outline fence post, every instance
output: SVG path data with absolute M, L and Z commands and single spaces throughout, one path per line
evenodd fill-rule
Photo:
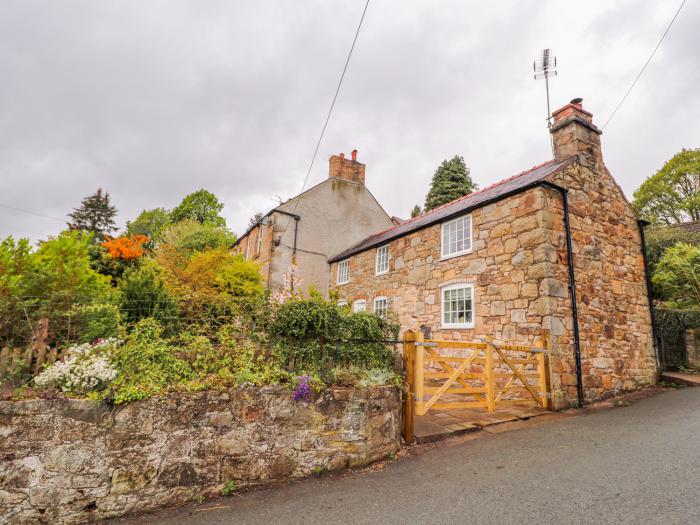
M 409 444 L 413 442 L 414 438 L 414 396 L 415 392 L 414 385 L 414 380 L 415 338 L 415 334 L 412 330 L 408 330 L 403 334 L 404 352 L 403 358 L 404 362 L 404 368 L 407 385 L 407 391 L 404 396 L 403 413 L 403 436 L 406 443 Z
M 540 357 L 540 387 L 542 391 L 543 407 L 547 410 L 552 410 L 553 404 L 553 397 L 551 376 L 550 351 L 550 331 L 547 329 L 543 329 L 541 334 L 544 352 Z
M 38 375 L 41 370 L 46 358 L 47 343 L 48 337 L 48 330 L 49 318 L 41 318 L 38 323 L 37 332 L 33 341 L 33 349 L 36 360 L 34 368 L 34 376 Z M 28 368 L 32 363 L 27 363 Z
M 490 342 L 487 342 L 486 354 L 487 398 L 487 412 L 495 412 L 495 377 L 493 347 Z
M 425 415 L 424 404 L 424 354 L 425 350 L 423 346 L 417 345 L 415 348 L 414 373 L 415 378 L 414 383 L 416 403 L 416 414 L 420 416 Z M 419 331 L 420 332 L 415 333 L 415 341 L 423 343 L 424 339 L 423 333 Z

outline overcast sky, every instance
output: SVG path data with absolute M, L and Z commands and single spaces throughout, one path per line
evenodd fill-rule
M 220 197 L 229 226 L 240 234 L 253 213 L 273 208 L 277 196 L 287 199 L 299 192 L 365 1 L 283 1 L 5 0 L 0 3 L 0 234 L 44 238 L 63 229 L 61 219 L 99 186 L 111 193 L 121 227 L 145 208 L 175 206 L 185 194 L 204 187 Z M 462 154 L 476 182 L 484 186 L 550 159 L 544 83 L 532 79 L 532 61 L 544 46 L 552 48 L 558 59 L 558 76 L 551 84 L 553 109 L 579 96 L 599 126 L 604 123 L 652 50 L 681 1 L 512 1 L 508 2 L 371 0 L 347 75 L 308 185 L 327 178 L 329 155 L 358 148 L 360 161 L 367 164 L 367 185 L 390 214 L 407 217 L 414 203 L 422 203 L 435 167 L 445 158 Z M 641 182 L 681 148 L 700 148 L 700 1 L 689 0 L 648 69 L 602 136 L 604 160 L 629 197 Z M 32 215 L 4 207 L 13 206 L 47 216 Z

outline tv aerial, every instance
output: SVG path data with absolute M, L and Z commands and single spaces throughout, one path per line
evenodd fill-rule
M 547 127 L 551 128 L 552 123 L 551 118 L 550 99 L 549 82 L 549 78 L 557 76 L 556 65 L 557 67 L 557 61 L 551 49 L 547 48 L 542 51 L 541 56 L 533 62 L 534 79 L 539 80 L 544 79 L 545 81 L 547 106 Z M 553 149 L 553 141 L 552 143 L 552 151 Z

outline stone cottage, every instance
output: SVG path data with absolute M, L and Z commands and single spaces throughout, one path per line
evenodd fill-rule
M 232 247 L 233 254 L 243 254 L 247 260 L 258 260 L 266 287 L 274 293 L 284 289 L 291 289 L 305 292 L 312 286 L 327 296 L 329 279 L 329 257 L 362 240 L 372 233 L 392 226 L 396 223 L 383 209 L 365 185 L 365 165 L 357 161 L 357 151 L 353 150 L 350 160 L 342 154 L 331 156 L 329 163 L 329 176 L 326 180 L 271 210 L 243 234 Z
M 366 310 L 381 314 L 390 311 L 397 315 L 403 329 L 429 329 L 433 338 L 472 340 L 488 335 L 500 343 L 533 344 L 540 342 L 545 332 L 550 339 L 554 408 L 562 408 L 655 383 L 657 371 L 641 227 L 626 198 L 602 160 L 600 132 L 578 98 L 553 113 L 554 159 L 400 224 L 388 226 L 335 254 L 330 260 L 329 288 L 356 311 Z

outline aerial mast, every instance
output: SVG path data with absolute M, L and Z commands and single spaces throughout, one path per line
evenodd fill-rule
M 547 127 L 550 128 L 552 124 L 551 119 L 550 98 L 549 87 L 549 78 L 552 77 L 557 76 L 556 65 L 557 67 L 557 62 L 556 58 L 550 49 L 544 49 L 540 57 L 533 62 L 534 79 L 544 79 L 545 81 L 547 105 Z M 550 138 L 553 154 L 554 150 L 553 140 L 550 133 Z

